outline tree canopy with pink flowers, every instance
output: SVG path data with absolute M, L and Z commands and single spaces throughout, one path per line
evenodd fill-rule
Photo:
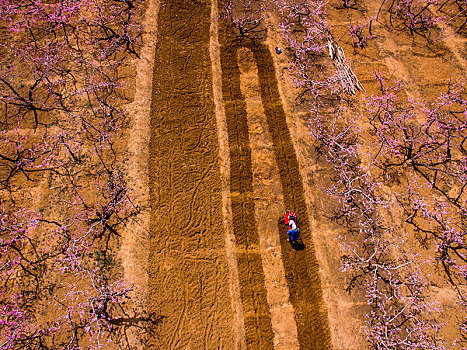
M 131 312 L 125 305 L 133 290 L 115 271 L 115 255 L 109 247 L 115 243 L 122 225 L 140 210 L 132 204 L 126 174 L 116 151 L 117 143 L 128 121 L 122 105 L 130 100 L 124 89 L 128 81 L 128 61 L 137 58 L 140 46 L 142 0 L 1 0 L 0 5 L 0 33 L 3 39 L 0 45 L 0 189 L 1 193 L 0 212 L 1 219 L 0 296 L 0 349 L 56 349 L 101 348 L 111 340 L 111 336 L 124 327 Z M 41 194 L 27 196 L 37 188 Z M 150 319 L 142 314 L 140 320 Z

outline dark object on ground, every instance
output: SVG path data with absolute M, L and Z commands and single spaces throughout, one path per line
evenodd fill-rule
M 281 54 L 282 52 L 282 51 L 278 46 L 277 48 L 276 46 L 275 51 L 277 54 Z
M 288 237 L 287 239 L 290 243 L 291 244 L 293 249 L 296 250 L 300 250 L 304 249 L 304 245 L 300 237 L 300 230 L 297 226 L 298 218 L 294 211 L 288 210 L 287 210 L 284 216 L 284 218 L 283 223 L 288 226 L 289 226 L 289 230 L 287 232 Z
M 301 237 L 300 237 L 295 241 L 291 241 L 289 242 L 293 250 L 298 251 L 304 250 L 306 248 L 303 242 Z

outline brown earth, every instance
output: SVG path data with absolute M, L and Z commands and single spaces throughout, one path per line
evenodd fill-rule
M 320 186 L 329 180 L 328 167 L 318 156 L 308 129 L 307 113 L 295 101 L 295 93 L 287 73 L 288 61 L 286 56 L 273 54 L 274 47 L 283 45 L 272 17 L 267 37 L 253 40 L 236 40 L 224 22 L 218 20 L 217 5 L 206 0 L 163 0 L 150 3 L 146 17 L 152 19 L 154 54 L 147 54 L 145 75 L 153 71 L 150 112 L 137 106 L 135 115 L 145 115 L 133 129 L 133 159 L 133 174 L 139 174 L 142 200 L 150 205 L 150 210 L 134 229 L 139 235 L 129 237 L 122 256 L 127 278 L 139 281 L 141 300 L 147 299 L 149 310 L 163 319 L 148 336 L 148 349 L 273 349 L 365 349 L 363 326 L 365 310 L 364 297 L 358 289 L 351 295 L 344 292 L 345 279 L 339 271 L 340 259 L 337 238 L 342 229 L 331 221 L 332 200 L 323 195 Z M 447 78 L 465 73 L 466 61 L 460 48 L 466 41 L 446 28 L 431 48 L 423 39 L 405 34 L 395 34 L 383 26 L 377 27 L 380 36 L 363 51 L 354 50 L 346 33 L 350 11 L 353 19 L 378 9 L 368 1 L 358 10 L 344 10 L 336 6 L 329 6 L 330 29 L 353 63 L 356 73 L 369 93 L 375 90 L 372 70 L 382 70 L 405 81 L 411 96 L 435 96 L 439 91 L 439 76 Z M 286 208 L 295 210 L 299 217 L 304 249 L 294 250 L 286 240 L 286 228 L 279 220 Z M 448 311 L 455 309 L 456 301 L 448 286 L 440 278 L 433 290 Z M 136 91 L 150 91 L 148 79 L 141 74 Z M 149 152 L 148 174 L 141 163 Z M 135 341 L 135 347 L 143 347 L 143 343 Z M 426 74 L 428 66 L 433 74 Z
M 151 115 L 150 161 L 149 165 L 151 208 L 149 271 L 149 308 L 163 317 L 163 321 L 148 340 L 149 348 L 232 348 L 234 340 L 230 324 L 232 316 L 228 279 L 229 273 L 224 246 L 220 176 L 218 162 L 218 144 L 212 92 L 212 82 L 209 55 L 210 2 L 174 1 L 161 1 L 159 13 L 158 40 L 156 47 Z
M 210 62 L 207 54 L 209 41 L 210 3 L 173 2 L 160 4 L 158 35 L 154 72 L 151 120 L 150 165 L 151 207 L 151 238 L 149 272 L 149 300 L 151 312 L 157 312 L 164 320 L 149 341 L 150 346 L 197 347 L 204 345 L 211 349 L 217 343 L 229 348 L 234 340 L 227 324 L 232 317 L 228 285 L 220 282 L 228 279 L 229 273 L 224 244 L 222 205 L 219 165 L 217 161 L 218 144 L 213 101 L 210 90 L 212 86 Z M 268 302 L 256 219 L 252 183 L 251 155 L 244 98 L 240 90 L 240 73 L 237 63 L 237 50 L 243 46 L 251 48 L 257 64 L 262 103 L 265 110 L 281 181 L 282 188 L 294 188 L 283 195 L 286 208 L 294 208 L 301 218 L 300 226 L 306 250 L 293 251 L 286 240 L 285 227 L 276 220 L 282 213 L 275 213 L 275 220 L 269 223 L 280 237 L 287 284 L 297 323 L 298 341 L 301 347 L 322 349 L 330 346 L 326 312 L 323 304 L 316 259 L 313 252 L 304 194 L 296 158 L 285 120 L 285 114 L 281 105 L 271 54 L 265 45 L 260 43 L 237 43 L 228 38 L 230 34 L 221 39 L 220 59 L 222 72 L 222 88 L 230 153 L 230 193 L 239 285 L 246 345 L 255 348 L 272 348 L 274 335 Z
M 352 9 L 342 9 L 337 2 L 328 7 L 328 16 L 331 29 L 335 37 L 339 38 L 338 44 L 344 48 L 347 58 L 351 61 L 357 75 L 369 94 L 377 93 L 379 87 L 374 77 L 374 72 L 378 72 L 383 76 L 400 82 L 404 85 L 403 92 L 408 98 L 420 98 L 427 101 L 433 101 L 442 93 L 446 93 L 449 82 L 465 81 L 467 62 L 465 51 L 467 39 L 463 33 L 454 33 L 454 29 L 441 22 L 434 31 L 412 34 L 394 18 L 390 21 L 388 14 L 380 16 L 378 21 L 374 22 L 372 29 L 376 37 L 368 42 L 368 46 L 362 50 L 353 48 L 351 39 L 347 31 L 349 23 L 363 23 L 378 12 L 381 5 L 371 1 L 362 1 Z M 422 243 L 407 225 L 403 222 L 402 215 L 399 215 L 395 197 L 393 193 L 398 191 L 397 187 L 389 190 L 391 199 L 394 203 L 394 209 L 390 216 L 394 223 L 404 230 L 414 235 L 408 237 L 407 245 L 419 254 L 434 262 L 425 268 L 430 280 L 426 300 L 440 304 L 440 314 L 435 316 L 442 325 L 437 338 L 449 346 L 459 336 L 458 322 L 465 317 L 465 312 L 459 304 L 459 299 L 442 268 L 435 263 L 434 240 Z M 371 137 L 364 132 L 360 135 L 366 141 L 360 155 L 363 162 L 370 162 L 374 149 Z M 358 96 L 355 100 L 355 111 L 361 114 L 364 96 Z M 369 128 L 368 122 L 361 118 L 360 123 L 363 131 Z M 383 7 L 383 13 L 388 7 Z M 453 348 L 460 348 L 460 344 Z

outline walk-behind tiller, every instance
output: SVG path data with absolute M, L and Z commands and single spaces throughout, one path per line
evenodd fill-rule
M 292 220 L 297 224 L 297 222 L 298 220 L 295 212 L 290 210 L 286 210 L 286 213 L 284 217 L 284 224 L 288 226 L 289 225 L 289 221 Z
M 288 237 L 287 240 L 291 243 L 293 247 L 297 245 L 297 243 L 301 243 L 302 247 L 303 246 L 303 242 L 301 241 L 300 234 L 300 230 L 298 227 L 298 218 L 295 212 L 290 210 L 287 210 L 284 217 L 284 224 L 288 226 L 288 229 L 287 233 Z

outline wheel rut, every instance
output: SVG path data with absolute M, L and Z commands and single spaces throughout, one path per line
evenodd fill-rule
M 306 249 L 296 251 L 292 249 L 286 239 L 287 228 L 279 223 L 283 260 L 290 294 L 290 300 L 294 308 L 300 346 L 304 349 L 314 349 L 319 350 L 331 348 L 331 340 L 326 309 L 322 293 L 318 262 L 315 253 L 306 204 L 302 179 L 299 170 L 299 166 L 286 121 L 286 116 L 282 106 L 271 53 L 264 44 L 249 43 L 248 47 L 253 52 L 258 68 L 258 73 L 261 89 L 261 95 L 270 133 L 272 139 L 281 181 L 285 207 L 295 210 L 300 220 L 301 235 Z
M 270 314 L 266 296 L 266 290 L 261 255 L 259 248 L 259 238 L 256 221 L 253 194 L 253 181 L 250 144 L 248 131 L 246 105 L 240 89 L 240 72 L 236 63 L 237 52 L 235 47 L 222 46 L 220 54 L 222 73 L 222 89 L 227 125 L 228 137 L 230 152 L 230 185 L 233 226 L 237 249 L 237 261 L 240 284 L 240 293 L 243 307 L 246 344 L 249 349 L 273 349 L 273 333 Z

